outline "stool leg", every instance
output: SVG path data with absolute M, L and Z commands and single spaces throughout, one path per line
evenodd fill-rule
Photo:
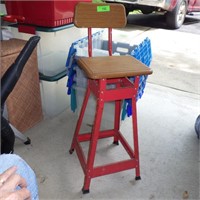
M 140 172 L 139 157 L 139 152 L 138 137 L 137 119 L 136 101 L 133 97 L 132 100 L 132 117 L 133 131 L 134 147 L 134 152 L 135 158 L 137 162 L 136 171 L 136 178 L 134 179 L 139 180 L 141 179 L 140 176 Z
M 137 111 L 136 102 L 136 98 L 134 98 L 136 97 L 132 98 L 132 121 L 133 131 L 134 153 L 135 159 L 137 163 L 136 170 L 136 175 L 135 180 L 139 180 L 141 179 L 140 174 L 139 156 L 139 151 L 138 138 L 138 134 L 137 119 Z
M 102 116 L 103 111 L 104 103 L 100 98 L 97 102 L 95 118 L 94 125 L 92 131 L 92 137 L 91 137 L 89 149 L 87 158 L 86 171 L 84 181 L 84 185 L 82 190 L 83 194 L 88 193 L 89 193 L 89 188 L 91 180 L 93 173 L 93 169 L 95 156 L 96 152 L 97 142 L 98 141 L 100 128 Z
M 76 127 L 73 138 L 70 150 L 69 149 L 70 154 L 72 154 L 74 150 L 76 141 L 76 139 L 80 131 L 81 126 L 85 111 L 88 101 L 90 94 L 90 89 L 91 88 L 87 87 L 86 93 L 84 98 L 82 107 L 80 113 L 76 126 Z
M 118 140 L 119 142 L 118 134 L 120 126 L 120 116 L 121 104 L 121 100 L 116 100 L 115 103 L 115 111 L 114 124 L 114 128 L 115 132 L 113 144 L 119 145 L 117 144 L 119 144 Z

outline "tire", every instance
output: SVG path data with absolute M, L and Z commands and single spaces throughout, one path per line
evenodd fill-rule
M 141 12 L 144 14 L 150 14 L 154 11 L 150 8 L 146 7 L 146 8 L 141 9 Z
M 200 138 L 200 115 L 199 115 L 196 120 L 195 125 L 195 129 L 198 139 Z
M 173 11 L 169 12 L 167 12 L 166 17 L 166 22 L 168 27 L 172 29 L 176 29 L 180 28 L 183 23 L 184 22 L 187 10 L 187 4 L 186 0 L 178 0 L 177 5 L 175 7 Z

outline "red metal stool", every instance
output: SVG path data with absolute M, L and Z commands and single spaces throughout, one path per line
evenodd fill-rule
M 139 155 L 137 122 L 136 103 L 137 90 L 138 88 L 140 75 L 148 75 L 152 73 L 152 71 L 142 63 L 131 56 L 112 56 L 112 28 L 120 28 L 126 26 L 126 18 L 124 6 L 119 4 L 104 4 L 84 3 L 80 3 L 76 6 L 74 22 L 77 28 L 88 28 L 88 47 L 89 57 L 80 57 L 78 60 L 78 64 L 85 72 L 88 78 L 88 84 L 85 96 L 78 121 L 76 127 L 70 150 L 71 154 L 75 149 L 77 154 L 85 176 L 82 192 L 87 194 L 89 191 L 90 183 L 92 178 L 108 174 L 110 174 L 130 169 L 135 168 L 136 172 L 136 180 L 140 179 Z M 119 140 L 130 157 L 130 159 L 100 166 L 94 166 L 94 161 L 98 139 L 106 138 L 109 137 L 113 137 L 113 142 L 117 145 Z M 132 99 L 132 118 L 133 130 L 131 131 L 133 135 L 133 149 L 128 143 L 120 131 L 120 120 L 121 102 L 125 99 Z M 92 57 L 92 28 L 108 28 L 108 36 L 109 56 L 97 57 Z M 97 102 L 94 124 L 91 133 L 84 133 L 80 134 L 80 129 L 90 94 L 91 92 L 95 95 Z M 115 106 L 114 129 L 101 131 L 100 128 L 103 110 L 105 102 L 109 102 L 110 101 L 115 101 Z M 87 160 L 81 147 L 80 142 L 89 141 L 89 148 L 87 158 Z M 127 77 L 130 77 L 135 75 L 135 80 L 133 84 Z M 108 89 L 107 85 L 114 84 L 115 88 Z

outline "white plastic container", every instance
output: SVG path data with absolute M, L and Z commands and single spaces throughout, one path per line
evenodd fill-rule
M 112 129 L 114 126 L 114 102 L 108 102 L 110 103 L 105 103 L 102 119 L 101 126 L 102 129 Z M 88 125 L 92 126 L 94 121 L 95 114 L 96 108 L 96 99 L 92 92 L 89 98 L 85 113 L 83 121 Z M 76 99 L 77 107 L 76 114 L 79 116 L 86 90 L 86 89 L 81 87 L 73 86 L 75 88 L 76 94 Z
M 54 76 L 63 71 L 67 69 L 65 67 L 69 49 L 72 43 L 77 40 L 86 36 L 86 29 L 79 29 L 73 26 L 74 25 L 69 25 L 69 28 L 67 28 L 53 32 L 36 31 L 36 35 L 40 36 L 41 38 L 37 46 L 38 68 L 40 73 L 47 76 Z M 70 104 L 70 96 L 67 95 L 67 90 L 66 85 L 68 76 L 56 81 L 52 82 L 40 80 L 40 88 L 41 92 L 43 113 L 45 118 L 53 117 L 64 111 Z M 27 40 L 33 35 L 25 33 L 18 32 L 18 29 L 15 27 L 10 27 L 10 30 L 15 38 Z
M 70 95 L 69 97 L 66 93 L 67 91 L 66 84 L 68 76 L 67 78 L 67 76 L 57 81 L 52 82 L 40 80 L 40 88 L 42 101 L 42 105 L 43 113 L 45 118 L 53 117 L 59 114 L 69 107 L 70 105 Z
M 69 25 L 67 29 L 66 27 L 65 29 L 52 32 L 38 31 L 36 31 L 36 35 L 40 36 L 41 38 L 37 46 L 38 65 L 39 71 L 45 75 L 56 75 L 57 71 L 61 71 L 65 69 L 65 66 L 68 54 L 69 49 L 72 43 L 77 40 L 86 36 L 87 32 L 86 33 L 86 29 L 79 29 L 73 26 L 74 25 Z M 30 34 L 18 32 L 18 29 L 15 27 L 11 27 L 10 29 L 14 37 L 19 39 L 28 40 L 32 35 Z
M 86 88 L 87 86 L 87 78 L 84 71 L 79 67 L 77 67 L 79 66 L 75 67 L 76 75 L 75 73 L 74 81 L 76 82 L 76 86 Z
M 47 76 L 55 76 L 55 75 L 60 73 L 66 70 L 65 64 L 66 62 L 67 53 L 64 51 L 58 51 L 56 52 L 50 52 L 46 55 L 38 56 L 38 68 L 41 73 Z

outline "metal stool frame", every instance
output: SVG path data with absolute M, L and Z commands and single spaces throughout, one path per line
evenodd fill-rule
M 85 175 L 84 184 L 82 190 L 84 194 L 89 192 L 90 183 L 92 178 L 135 168 L 136 174 L 135 180 L 140 180 L 139 148 L 138 141 L 137 113 L 136 104 L 136 100 L 139 83 L 139 75 L 152 73 L 152 71 L 134 58 L 130 56 L 112 56 L 112 27 L 124 27 L 126 24 L 125 10 L 123 6 L 118 4 L 102 4 L 80 3 L 76 6 L 75 17 L 75 25 L 78 27 L 88 27 L 88 48 L 89 58 L 80 58 L 78 61 L 79 66 L 85 71 L 88 77 L 88 84 L 85 96 L 76 127 L 70 150 L 71 155 L 75 149 Z M 95 157 L 98 139 L 108 138 L 109 137 L 113 137 L 113 143 L 118 144 L 120 142 L 128 154 L 130 158 L 125 160 L 98 166 L 94 166 Z M 108 27 L 108 47 L 110 56 L 102 57 L 92 57 L 92 27 Z M 130 146 L 120 131 L 120 120 L 121 104 L 123 100 L 129 98 L 132 100 L 132 123 L 133 147 Z M 97 99 L 96 112 L 93 127 L 91 133 L 80 133 L 80 130 L 89 97 L 92 92 Z M 105 102 L 109 102 L 110 101 L 115 101 L 115 108 L 114 127 L 113 129 L 101 131 L 100 128 L 103 110 Z M 115 63 L 112 68 L 112 63 L 114 62 L 123 68 L 120 64 L 129 62 L 130 60 L 132 66 L 133 62 L 134 62 L 142 68 L 142 71 L 138 66 L 136 70 L 118 70 L 117 67 L 115 73 Z M 85 141 L 89 141 L 89 148 L 87 158 L 85 156 L 80 143 Z M 113 23 L 106 22 L 105 19 L 109 17 L 105 15 L 118 16 L 119 20 L 116 19 Z M 103 10 L 109 9 L 109 12 L 98 13 L 94 13 L 99 5 Z M 106 63 L 109 70 L 101 69 L 97 70 L 98 66 Z M 132 75 L 136 77 L 133 84 L 127 77 Z M 87 22 L 91 13 L 94 14 L 92 21 Z M 113 89 L 108 89 L 107 85 L 111 84 L 115 85 Z M 84 18 L 83 10 L 88 15 Z M 94 72 L 92 68 L 94 65 Z

